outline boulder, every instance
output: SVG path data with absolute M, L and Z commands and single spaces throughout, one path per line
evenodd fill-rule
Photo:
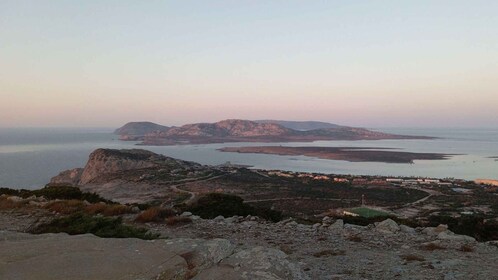
M 399 225 L 400 229 L 401 232 L 409 234 L 416 234 L 416 230 L 414 228 L 404 225 Z
M 399 225 L 396 222 L 391 219 L 387 219 L 383 221 L 376 224 L 375 229 L 378 231 L 385 233 L 395 233 L 401 230 L 400 229 Z
M 222 221 L 223 221 L 226 219 L 222 216 L 220 215 L 216 217 L 212 220 L 219 222 Z
M 329 225 L 333 223 L 333 219 L 331 217 L 327 216 L 325 216 L 324 218 L 323 216 L 322 223 L 322 224 L 327 225 Z
M 299 266 L 289 261 L 286 254 L 279 250 L 275 249 L 258 246 L 250 249 L 243 250 L 231 256 L 224 260 L 218 265 L 204 271 L 195 276 L 193 279 L 222 279 L 226 280 L 243 279 L 261 279 L 265 280 L 292 279 L 310 279 L 307 275 L 303 273 Z
M 448 230 L 446 231 L 440 232 L 437 236 L 438 239 L 442 240 L 457 241 L 470 242 L 474 242 L 476 241 L 475 238 L 469 236 L 463 235 L 454 234 L 454 233 Z
M 336 220 L 333 224 L 329 226 L 329 229 L 333 231 L 339 231 L 343 229 L 344 225 L 344 223 L 342 219 L 337 219 L 339 220 Z
M 422 230 L 422 232 L 430 236 L 436 236 L 442 232 L 447 231 L 449 226 L 441 224 L 436 227 L 427 227 Z

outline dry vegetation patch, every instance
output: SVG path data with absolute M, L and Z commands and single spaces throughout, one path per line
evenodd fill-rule
M 136 217 L 135 221 L 140 223 L 157 222 L 163 222 L 166 218 L 171 217 L 175 215 L 175 213 L 172 209 L 168 208 L 158 207 L 153 207 L 148 209 L 147 209 L 142 212 Z
M 123 215 L 125 214 L 132 213 L 132 211 L 131 207 L 124 205 L 119 204 L 115 204 L 95 203 L 97 204 L 92 204 L 85 207 L 85 212 L 89 214 L 101 214 L 105 216 L 114 216 Z
M 402 255 L 401 258 L 408 262 L 417 261 L 421 262 L 426 260 L 425 259 L 423 256 L 422 256 L 414 254 L 404 254 L 406 255 Z
M 82 201 L 78 200 L 61 200 L 59 201 L 54 201 L 47 204 L 44 208 L 52 212 L 55 212 L 61 214 L 71 214 L 82 211 L 84 209 L 85 205 Z
M 8 210 L 18 208 L 25 206 L 25 204 L 21 202 L 14 201 L 5 196 L 1 196 L 3 197 L 0 197 L 0 210 Z

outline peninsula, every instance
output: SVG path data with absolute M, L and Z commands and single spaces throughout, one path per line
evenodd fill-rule
M 374 162 L 397 163 L 413 163 L 414 160 L 443 160 L 447 159 L 452 155 L 437 153 L 416 153 L 410 152 L 394 151 L 388 148 L 364 147 L 326 147 L 308 146 L 300 147 L 278 146 L 255 146 L 251 147 L 226 147 L 217 150 L 224 152 L 251 153 L 296 156 L 306 156 L 324 159 L 339 160 L 343 160 L 353 162 Z

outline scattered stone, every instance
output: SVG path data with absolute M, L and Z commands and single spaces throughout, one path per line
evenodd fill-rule
M 333 231 L 341 231 L 343 229 L 344 225 L 344 223 L 342 219 L 337 219 L 339 220 L 336 220 L 333 224 L 329 226 L 329 229 Z
M 180 216 L 186 217 L 190 217 L 194 215 L 192 213 L 187 211 L 188 212 L 183 212 Z
M 226 219 L 222 216 L 220 215 L 216 217 L 213 219 L 213 221 L 218 222 L 223 221 Z
M 404 233 L 411 234 L 416 234 L 416 230 L 414 228 L 404 225 L 399 225 L 400 231 Z
M 310 279 L 297 265 L 289 261 L 286 254 L 279 250 L 259 246 L 254 248 L 243 250 L 225 259 L 217 266 L 202 272 L 192 279 L 276 279 Z
M 437 238 L 441 240 L 462 241 L 467 242 L 476 242 L 475 238 L 469 236 L 463 235 L 454 234 L 454 233 L 448 230 L 442 232 L 437 235 Z
M 375 228 L 380 232 L 385 233 L 395 233 L 401 230 L 400 229 L 399 225 L 396 222 L 391 219 L 387 219 L 377 224 Z
M 436 236 L 440 233 L 448 230 L 448 226 L 446 225 L 441 224 L 436 227 L 427 227 L 422 230 L 422 232 L 430 236 Z
M 295 221 L 292 221 L 285 224 L 287 227 L 294 227 L 298 225 L 299 224 Z

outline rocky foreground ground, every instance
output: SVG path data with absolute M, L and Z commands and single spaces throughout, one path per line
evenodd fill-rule
M 170 226 L 160 223 L 149 223 L 144 226 L 166 238 L 149 241 L 134 239 L 99 238 L 92 235 L 71 236 L 64 234 L 52 234 L 34 235 L 21 233 L 45 216 L 0 211 L 0 279 L 495 279 L 498 274 L 498 242 L 477 243 L 472 237 L 454 234 L 443 225 L 432 228 L 411 228 L 388 220 L 367 226 L 350 225 L 326 216 L 321 224 L 309 225 L 299 224 L 291 219 L 275 223 L 268 222 L 255 217 L 239 217 L 202 219 L 189 213 L 181 214 L 192 217 L 193 223 L 181 226 Z

